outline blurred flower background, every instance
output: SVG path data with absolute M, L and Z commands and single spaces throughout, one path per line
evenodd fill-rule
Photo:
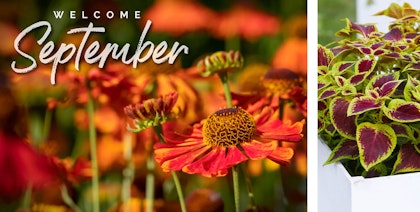
M 92 178 L 98 177 L 100 211 L 124 211 L 123 202 L 128 203 L 130 211 L 142 211 L 145 207 L 145 183 L 147 176 L 147 153 L 153 152 L 153 145 L 158 138 L 151 128 L 135 133 L 129 132 L 126 125 L 133 126 L 133 122 L 124 112 L 125 106 L 137 104 L 145 100 L 177 92 L 177 99 L 169 117 L 178 117 L 162 126 L 164 132 L 176 132 L 180 134 L 191 134 L 194 125 L 225 106 L 222 84 L 216 76 L 202 78 L 196 68 L 197 61 L 214 52 L 224 50 L 239 50 L 244 58 L 243 68 L 236 72 L 230 73 L 233 104 L 249 110 L 254 110 L 253 105 L 262 104 L 279 110 L 279 118 L 284 122 L 296 123 L 306 119 L 306 75 L 307 71 L 306 16 L 306 1 L 270 0 L 266 1 L 246 0 L 229 1 L 215 0 L 144 0 L 139 1 L 119 0 L 58 1 L 46 0 L 0 1 L 0 174 L 0 211 L 92 211 L 96 200 L 92 198 Z M 27 60 L 17 53 L 13 45 L 15 38 L 21 31 L 39 20 L 45 20 L 51 23 L 53 29 L 47 40 L 52 40 L 58 46 L 62 43 L 72 43 L 79 46 L 84 34 L 67 34 L 68 30 L 78 27 L 86 27 L 91 21 L 96 26 L 105 26 L 106 33 L 92 33 L 86 45 L 98 40 L 103 46 L 107 43 L 130 44 L 133 52 L 147 20 L 152 20 L 152 26 L 146 38 L 156 44 L 166 40 L 170 46 L 176 41 L 189 47 L 189 53 L 179 57 L 173 65 L 165 63 L 156 65 L 151 59 L 135 68 L 109 58 L 104 68 L 100 70 L 96 64 L 88 64 L 82 60 L 79 72 L 74 68 L 74 58 L 67 63 L 57 65 L 57 85 L 51 85 L 50 80 L 52 65 L 39 63 L 36 69 L 26 74 L 16 74 L 11 68 L 11 61 L 27 66 Z M 306 211 L 306 137 L 304 129 L 302 141 L 295 143 L 279 143 L 279 147 L 292 148 L 295 154 L 288 165 L 280 165 L 268 159 L 248 160 L 245 164 L 254 190 L 255 202 L 259 211 Z M 234 211 L 231 179 L 223 177 L 208 177 L 178 172 L 188 211 Z M 166 172 L 156 163 L 154 187 L 154 211 L 180 211 L 177 193 L 170 174 Z M 35 43 L 45 31 L 37 30 L 25 37 L 19 48 L 37 58 L 42 45 Z M 241 208 L 246 209 L 249 205 L 245 180 L 241 178 Z M 130 19 L 109 19 L 103 14 L 112 10 L 117 17 L 119 11 L 129 11 Z M 55 19 L 53 11 L 65 11 L 62 19 Z M 124 192 L 124 186 L 127 179 L 130 192 L 128 198 Z M 91 16 L 96 11 L 101 11 L 101 18 L 96 19 Z M 133 19 L 134 11 L 140 11 L 141 19 Z M 69 11 L 75 11 L 76 19 L 69 18 Z M 81 10 L 90 18 L 82 19 Z

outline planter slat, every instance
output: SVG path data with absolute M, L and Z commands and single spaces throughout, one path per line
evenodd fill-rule
M 420 173 L 413 173 L 373 178 L 351 177 L 341 163 L 336 163 L 328 165 L 323 165 L 330 155 L 331 151 L 325 143 L 320 139 L 318 139 L 318 212 L 370 212 L 374 211 L 387 212 L 394 212 L 398 211 L 405 212 L 416 212 L 420 211 Z

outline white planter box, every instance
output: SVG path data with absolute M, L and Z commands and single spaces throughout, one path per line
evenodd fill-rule
M 372 178 L 364 178 L 359 176 L 355 177 L 350 176 L 341 163 L 336 163 L 323 166 L 323 165 L 330 155 L 331 151 L 327 145 L 320 139 L 318 139 L 318 211 L 321 212 L 420 212 L 420 173 L 414 173 Z

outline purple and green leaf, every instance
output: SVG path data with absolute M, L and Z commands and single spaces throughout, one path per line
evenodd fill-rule
M 341 90 L 339 87 L 335 86 L 330 86 L 332 87 L 329 87 L 319 92 L 319 94 L 318 99 L 321 100 L 325 100 L 325 99 L 333 97 L 337 95 Z
M 341 75 L 343 74 L 350 68 L 354 65 L 354 62 L 348 61 L 342 61 L 340 62 L 334 63 L 333 67 L 332 65 L 332 70 L 334 71 L 334 75 Z
M 369 74 L 373 71 L 377 62 L 373 59 L 360 59 L 356 64 L 356 73 L 364 73 L 368 75 Z
M 394 121 L 405 123 L 412 122 L 420 121 L 420 103 L 414 102 L 410 102 L 400 99 L 394 99 L 389 102 L 389 103 L 387 107 L 382 107 L 382 109 L 385 115 L 390 119 Z
M 324 66 L 328 67 L 331 61 L 334 56 L 332 52 L 328 49 L 320 45 L 318 45 L 318 67 L 320 66 Z
M 356 116 L 348 116 L 347 113 L 348 108 L 350 103 L 349 101 L 341 97 L 336 97 L 331 101 L 330 106 L 330 114 L 331 122 L 339 133 L 345 138 L 354 139 L 356 135 Z
M 420 102 L 420 81 L 408 75 L 407 83 L 406 84 L 404 88 L 404 96 L 405 100 L 410 101 L 415 101 Z
M 357 126 L 356 135 L 356 139 L 358 146 L 360 154 L 360 161 L 365 170 L 368 170 L 377 164 L 381 163 L 389 157 L 392 153 L 396 146 L 397 140 L 395 133 L 391 127 L 387 125 L 383 124 L 374 124 L 367 122 L 363 122 Z
M 347 115 L 357 115 L 371 110 L 378 109 L 382 106 L 383 102 L 369 96 L 360 96 L 362 97 L 357 97 L 351 100 L 351 101 L 348 108 Z
M 359 152 L 357 144 L 358 143 L 354 140 L 348 139 L 344 139 L 343 141 L 339 142 L 339 143 L 332 151 L 328 159 L 325 163 L 324 165 L 330 164 L 345 159 L 352 159 L 350 160 L 357 159 L 359 156 Z
M 411 172 L 420 171 L 420 155 L 416 150 L 412 143 L 407 143 L 402 145 L 397 157 L 392 173 L 393 174 L 403 173 L 407 172 Z

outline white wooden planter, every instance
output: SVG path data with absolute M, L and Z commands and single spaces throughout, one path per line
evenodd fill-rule
M 331 151 L 327 145 L 320 139 L 318 139 L 318 211 L 321 212 L 420 212 L 420 173 L 413 173 L 396 175 L 383 177 L 369 178 L 364 178 L 359 176 L 355 177 L 350 176 L 341 163 L 336 163 L 327 165 L 323 165 L 329 156 Z

